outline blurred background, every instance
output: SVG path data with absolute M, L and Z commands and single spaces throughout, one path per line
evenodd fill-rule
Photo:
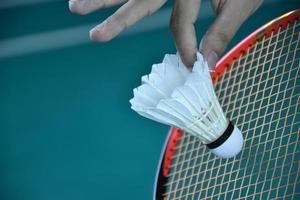
M 113 13 L 117 8 L 102 10 L 86 16 L 78 16 L 69 12 L 67 0 L 0 0 L 0 169 L 0 200 L 56 200 L 71 199 L 75 200 L 94 199 L 152 199 L 153 185 L 160 154 L 169 128 L 141 117 L 130 109 L 129 100 L 132 96 L 132 89 L 140 84 L 140 77 L 150 71 L 152 63 L 160 63 L 165 53 L 175 53 L 176 51 L 168 26 L 172 3 L 170 0 L 159 12 L 143 20 L 109 43 L 94 43 L 89 40 L 88 33 L 89 29 Z M 262 6 L 241 28 L 227 50 L 231 48 L 246 36 L 268 21 L 300 6 L 298 0 L 265 0 Z M 214 17 L 209 1 L 203 1 L 199 18 L 196 25 L 199 41 Z

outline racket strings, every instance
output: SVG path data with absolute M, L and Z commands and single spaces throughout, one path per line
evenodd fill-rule
M 300 151 L 298 142 L 299 138 L 299 98 L 299 42 L 300 38 L 299 31 L 299 23 L 295 22 L 286 28 L 274 33 L 268 38 L 264 37 L 234 62 L 231 69 L 226 69 L 226 73 L 218 78 L 216 86 L 216 93 L 227 115 L 244 133 L 245 145 L 240 155 L 232 159 L 221 159 L 214 156 L 200 143 L 198 139 L 188 134 L 184 134 L 176 148 L 166 185 L 165 199 L 183 199 L 212 198 L 217 197 L 222 198 L 243 199 L 247 197 L 258 198 L 268 198 L 293 197 L 300 192 L 296 190 L 296 185 L 299 184 L 299 161 Z
M 233 87 L 229 87 L 222 87 L 224 88 L 223 91 L 229 91 L 230 95 L 226 94 L 224 95 L 224 92 L 222 95 L 222 89 L 220 96 L 225 96 L 227 98 L 223 98 L 223 102 L 221 102 L 222 106 L 227 106 L 231 104 L 232 103 L 228 101 L 229 97 L 234 98 L 235 96 L 239 91 L 237 90 L 233 92 L 231 92 L 231 91 Z M 246 90 L 249 89 L 260 86 L 259 85 L 259 84 L 262 85 L 266 83 L 267 81 L 267 79 L 263 80 L 256 81 L 258 83 L 255 83 L 249 86 L 244 88 L 244 91 L 248 91 Z M 270 86 L 265 88 L 266 91 L 268 91 L 275 86 L 277 86 L 279 85 L 287 82 L 287 80 L 286 80 L 281 83 L 280 83 L 274 85 L 270 85 Z M 243 74 L 241 73 L 235 75 L 235 77 L 239 77 Z M 290 61 L 286 64 L 290 64 L 295 61 Z M 296 61 L 299 61 L 300 58 L 295 58 Z M 282 74 L 278 74 L 276 78 L 280 76 L 282 76 Z M 248 81 L 248 83 L 251 81 L 247 80 L 244 80 L 244 82 Z M 296 68 L 292 70 L 296 71 L 298 69 Z M 264 107 L 267 107 L 269 105 L 264 105 Z M 177 148 L 181 148 L 181 146 L 177 146 Z M 283 63 L 282 65 L 277 66 L 279 67 L 282 67 Z M 289 72 L 284 72 L 285 74 L 290 72 L 288 71 Z M 242 98 L 240 98 L 240 101 L 242 101 Z M 239 116 L 233 116 L 236 118 Z M 250 106 L 247 108 L 251 107 L 251 103 Z M 264 72 L 262 73 L 266 73 L 268 72 Z M 226 81 L 222 81 L 223 83 Z M 239 84 L 241 85 L 241 81 Z M 272 95 L 276 95 L 278 94 L 274 94 Z M 252 99 L 252 96 L 256 96 L 254 95 L 251 96 Z M 297 42 L 297 39 L 296 41 L 293 42 Z M 292 78 L 295 79 L 296 77 Z M 251 94 L 253 94 L 254 93 L 249 93 Z M 222 76 L 223 78 L 225 77 L 223 76 Z M 258 109 L 260 108 L 255 108 Z M 258 82 L 260 81 L 260 83 Z M 289 89 L 291 89 L 290 87 Z M 256 92 L 255 94 L 257 94 Z M 227 104 L 226 102 L 227 101 Z
M 286 100 L 282 99 L 275 102 L 271 103 L 268 105 L 262 105 L 259 109 L 257 105 L 261 101 L 255 102 L 249 102 L 247 108 L 253 107 L 253 111 L 258 112 L 259 110 L 266 109 L 284 101 Z M 234 116 L 231 118 L 236 120 L 240 118 L 239 117 L 248 115 L 246 114 L 248 113 L 242 113 L 238 116 Z M 291 80 L 293 81 L 297 78 L 292 78 L 292 79 L 281 82 L 283 83 L 276 84 L 273 86 L 278 86 L 286 83 Z M 268 113 L 266 116 L 267 118 L 270 114 L 271 117 L 271 115 L 280 113 L 280 110 L 276 110 L 272 113 Z M 184 145 L 179 145 L 175 148 L 178 149 L 179 149 L 189 144 L 182 144 Z M 273 98 L 274 97 L 279 95 L 277 94 L 273 94 L 269 96 Z M 293 69 L 291 73 L 297 73 L 297 69 Z M 174 158 L 181 155 L 181 153 L 177 154 L 172 157 Z M 292 90 L 295 88 L 288 88 L 287 90 L 289 93 L 291 89 Z M 258 119 L 250 119 L 250 121 L 255 121 Z M 296 91 L 299 87 L 299 85 L 296 85 Z M 274 87 L 268 87 L 270 88 L 266 88 L 266 90 L 273 88 Z M 294 96 L 290 96 L 293 97 L 298 96 L 295 93 Z M 251 97 L 249 94 L 248 96 L 244 96 L 249 98 Z M 292 105 L 292 107 L 296 107 L 296 105 Z M 240 103 L 238 99 L 236 102 Z M 263 124 L 259 125 L 257 126 L 263 126 Z M 228 104 L 224 104 L 225 107 Z M 287 109 L 289 108 L 284 108 Z M 297 60 L 299 60 L 298 58 Z M 242 101 L 241 99 L 240 101 Z M 249 130 L 248 128 L 247 130 Z M 184 153 L 183 151 L 182 153 Z
M 193 157 L 191 160 L 187 161 L 183 161 L 177 163 L 179 164 L 184 164 L 193 162 L 197 162 L 195 161 L 203 156 L 201 155 Z M 169 174 L 169 176 L 173 176 L 177 174 L 181 174 L 183 172 L 190 170 L 190 168 L 186 168 L 181 171 L 175 171 Z M 241 160 L 244 160 L 254 158 L 255 155 L 261 156 L 264 152 L 260 152 L 256 153 L 258 154 L 253 155 L 249 155 L 249 158 L 241 158 Z M 277 146 L 272 149 L 269 149 L 265 151 L 266 152 L 271 153 L 270 151 L 276 150 L 280 148 L 281 148 L 281 146 Z M 246 166 L 242 167 L 240 169 L 232 170 L 229 172 L 234 172 L 240 170 L 242 170 L 246 168 Z M 224 165 L 220 164 L 219 167 L 220 167 L 224 166 L 228 164 L 231 164 L 235 161 L 232 161 L 230 162 L 222 164 Z M 280 142 L 281 140 L 279 139 L 287 139 L 284 137 L 289 137 L 287 136 L 286 135 L 281 138 L 277 138 L 276 140 L 278 140 L 275 142 Z M 263 141 L 265 142 L 261 142 L 261 144 L 257 144 L 252 147 L 257 147 L 262 144 L 267 144 L 267 141 Z M 278 130 L 278 131 L 282 131 L 283 128 L 275 130 L 269 132 L 268 134 L 273 133 Z M 164 185 L 166 186 L 168 186 L 174 183 L 171 182 L 169 182 Z M 296 145 L 297 143 L 298 142 L 294 141 L 290 143 L 292 145 Z M 205 161 L 200 164 L 209 164 L 207 163 L 211 161 Z M 191 152 L 190 150 L 190 152 L 191 156 L 194 152 Z M 244 150 L 248 150 L 250 149 L 249 147 Z M 294 123 L 297 125 L 299 125 L 299 121 L 298 123 Z M 290 126 L 292 125 L 288 126 L 286 127 L 288 128 L 292 127 Z M 205 153 L 203 154 L 205 155 L 209 154 L 207 153 L 209 152 Z M 258 163 L 257 163 L 253 166 L 258 165 Z M 194 175 L 190 175 L 189 177 L 193 176 Z M 267 161 L 269 160 L 265 161 L 263 162 L 269 162 Z M 193 168 L 196 166 L 192 166 Z M 170 167 L 174 167 L 174 164 L 173 166 Z M 280 157 L 279 155 L 278 157 Z M 199 144 L 200 146 L 200 143 Z
M 271 106 L 277 102 L 272 102 L 274 103 L 269 103 L 269 105 L 265 105 L 259 108 L 254 109 L 253 111 L 257 111 L 267 107 L 270 106 Z M 238 116 L 232 117 L 230 117 L 234 119 L 239 117 L 240 116 L 242 116 L 242 114 L 241 114 Z M 178 148 L 176 149 L 181 148 L 185 145 L 178 145 L 177 147 Z M 172 158 L 176 158 L 174 157 L 179 156 L 181 155 L 180 153 L 176 155 Z M 269 97 L 271 97 L 276 96 L 274 95 L 278 96 L 278 94 L 274 94 Z M 278 100 L 277 103 L 280 102 L 284 101 L 284 99 L 280 100 Z M 278 111 L 274 111 L 274 113 L 279 112 L 281 111 L 279 109 Z M 249 108 L 251 104 L 247 105 L 249 106 L 245 106 L 248 108 Z M 278 85 L 284 83 L 283 81 L 282 83 L 276 84 Z M 257 95 L 257 91 L 256 93 L 252 93 L 255 95 Z M 269 115 L 273 115 L 273 113 L 269 113 L 271 114 L 267 114 Z M 294 73 L 292 72 L 288 71 L 290 72 L 285 72 L 288 73 Z M 294 71 L 298 70 L 297 69 L 296 67 Z M 257 119 L 252 120 L 254 121 L 254 120 L 256 121 Z M 246 116 L 247 112 L 246 114 L 243 115 Z M 264 124 L 260 125 L 260 126 L 264 126 L 262 125 Z M 248 99 L 251 98 L 250 96 Z M 286 83 L 288 81 L 287 79 Z M 254 103 L 257 104 L 257 103 L 258 102 Z M 294 77 L 293 80 L 295 79 Z M 289 88 L 292 89 L 294 88 Z M 245 97 L 244 94 L 243 96 Z M 295 104 L 294 107 L 296 106 Z M 185 152 L 188 153 L 190 152 Z M 275 84 L 274 86 L 276 86 Z M 267 87 L 266 89 L 268 89 Z M 295 94 L 294 96 L 296 96 Z M 254 104 L 253 102 L 252 104 Z

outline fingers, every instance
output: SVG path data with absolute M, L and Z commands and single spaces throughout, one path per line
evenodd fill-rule
M 74 13 L 80 14 L 82 15 L 87 14 L 96 10 L 113 6 L 126 2 L 128 0 L 69 0 L 69 9 Z
M 244 21 L 256 10 L 261 3 L 260 0 L 251 1 L 247 0 L 230 0 L 224 1 L 220 0 L 219 2 L 213 0 L 213 4 L 215 9 L 219 13 L 215 21 L 210 27 L 204 36 L 200 44 L 200 50 L 203 54 L 205 59 L 207 60 L 210 67 L 214 68 L 219 56 L 223 53 L 228 44 Z
M 116 11 L 115 13 L 102 23 L 94 28 L 90 32 L 90 36 L 92 40 L 99 41 L 108 41 L 115 37 L 127 27 L 132 25 L 138 21 L 142 18 L 151 14 L 162 6 L 166 0 L 153 0 L 149 1 L 137 0 L 130 0 Z
M 192 67 L 196 59 L 197 46 L 197 42 L 194 24 L 198 16 L 199 11 L 201 2 L 201 0 L 176 0 L 173 9 L 170 23 L 170 27 L 174 37 L 177 49 L 184 64 L 188 67 Z

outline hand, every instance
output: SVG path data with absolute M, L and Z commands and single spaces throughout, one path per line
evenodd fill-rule
M 212 70 L 218 61 L 218 57 L 223 53 L 226 47 L 242 24 L 261 4 L 263 0 L 212 0 L 212 4 L 217 17 L 204 36 L 199 46 L 199 50 L 203 54 Z M 159 9 L 167 0 L 80 0 L 69 0 L 69 7 L 72 12 L 80 14 L 87 14 L 96 10 L 109 7 L 116 5 L 123 4 L 116 12 L 99 25 L 98 25 L 90 31 L 90 38 L 97 41 L 108 41 L 116 36 L 126 28 L 132 25 L 144 17 L 150 15 Z M 201 0 L 175 0 L 170 25 L 175 41 L 177 49 L 184 64 L 190 68 L 196 60 L 196 53 L 198 50 L 194 24 L 196 21 L 198 16 L 201 3 Z
M 98 25 L 90 31 L 90 36 L 92 40 L 99 41 L 108 41 L 116 36 L 126 28 L 132 25 L 144 17 L 150 15 L 154 12 L 158 10 L 167 0 L 69 0 L 69 9 L 75 13 L 84 15 L 94 11 L 100 9 L 111 7 L 116 5 L 123 4 L 116 12 L 105 20 L 105 21 Z

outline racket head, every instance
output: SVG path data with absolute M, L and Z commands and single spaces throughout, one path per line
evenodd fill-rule
M 216 93 L 227 116 L 233 118 L 237 126 L 242 126 L 245 136 L 244 152 L 232 159 L 224 159 L 218 158 L 213 155 L 195 138 L 174 127 L 170 128 L 161 156 L 155 182 L 154 199 L 206 199 L 216 197 L 223 198 L 240 199 L 248 197 L 257 198 L 278 198 L 282 197 L 293 198 L 300 194 L 299 187 L 300 160 L 299 137 L 299 124 L 300 118 L 299 97 L 299 63 L 300 51 L 297 47 L 300 39 L 300 8 L 286 14 L 266 24 L 243 40 L 224 56 L 217 64 L 216 70 L 211 74 L 215 87 Z M 250 91 L 241 87 L 243 76 L 238 78 L 238 73 L 242 74 L 245 67 L 249 67 L 247 85 L 252 87 L 251 92 L 261 93 L 260 85 L 256 86 L 251 77 L 266 73 L 276 71 L 276 81 L 287 85 L 293 82 L 295 86 L 287 86 L 288 90 L 292 88 L 294 92 L 287 94 L 284 89 L 278 89 L 277 95 L 284 100 L 293 98 L 293 103 L 288 105 L 280 104 L 281 108 L 275 108 L 269 111 L 265 98 L 281 101 L 278 99 L 273 99 L 274 93 L 264 94 L 263 106 L 257 108 L 249 105 L 253 100 L 249 94 L 247 98 L 248 107 L 242 108 L 245 112 L 262 108 L 267 113 L 273 113 L 271 120 L 266 113 L 263 122 L 268 123 L 276 123 L 277 132 L 271 129 L 275 128 L 269 124 L 265 131 L 273 132 L 273 136 L 264 134 L 264 127 L 258 129 L 261 131 L 247 131 L 250 127 L 246 122 L 256 119 L 260 121 L 260 114 L 253 112 L 250 117 L 242 116 L 242 123 L 239 115 L 243 115 L 240 108 L 238 114 L 234 117 L 234 104 L 238 102 L 228 100 L 234 93 L 234 89 L 230 90 L 229 87 L 238 87 L 236 97 L 244 89 L 244 95 Z M 286 115 L 290 113 L 283 113 L 283 107 L 295 109 L 292 113 L 294 123 L 284 130 L 280 129 L 281 119 L 274 117 L 278 109 L 281 115 Z M 282 69 L 284 64 L 290 67 L 289 71 L 293 75 L 293 81 L 284 82 L 286 69 Z M 279 179 L 278 172 L 284 173 L 285 180 Z M 285 55 L 286 48 L 281 48 L 279 44 L 287 46 L 289 54 Z M 291 62 L 287 60 L 290 54 L 294 56 Z M 252 55 L 250 64 L 246 63 L 251 53 Z M 278 69 L 273 66 L 267 62 L 278 64 Z M 260 76 L 260 83 L 267 77 Z M 175 164 L 182 162 L 178 170 L 178 164 L 175 170 Z M 258 155 L 265 150 L 267 155 Z M 262 65 L 270 67 L 262 70 Z M 257 92 L 253 90 L 254 86 L 258 88 Z M 255 129 L 261 125 L 255 124 Z M 269 54 L 274 55 L 270 59 Z M 236 180 L 242 179 L 242 183 Z M 281 160 L 276 163 L 276 159 Z M 267 184 L 272 185 L 267 188 Z M 273 79 L 273 88 L 275 84 Z M 235 98 L 244 98 L 240 96 Z M 263 48 L 267 48 L 266 52 Z M 277 167 L 281 167 L 278 171 Z

